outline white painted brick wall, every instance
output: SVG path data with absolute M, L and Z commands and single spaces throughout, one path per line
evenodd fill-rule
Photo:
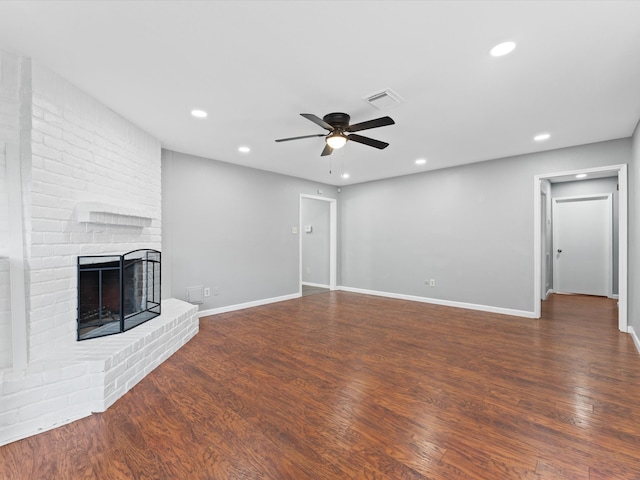
M 2 389 L 0 403 L 0 445 L 42 431 L 52 428 L 87 415 L 89 404 L 88 385 L 86 380 L 87 364 L 75 365 L 69 362 L 47 362 L 49 363 L 31 364 L 27 370 L 0 373 Z M 85 399 L 85 404 L 78 403 Z
M 9 270 L 9 260 L 6 258 L 0 258 L 0 370 L 7 368 L 12 365 L 12 339 L 11 320 L 10 297 Z
M 24 152 L 31 152 L 31 156 L 22 157 L 26 197 L 24 220 L 28 247 L 26 273 L 29 316 L 29 363 L 26 370 L 0 369 L 0 445 L 58 426 L 107 408 L 198 332 L 197 307 L 175 299 L 162 301 L 162 315 L 124 334 L 76 342 L 77 256 L 96 254 L 121 254 L 140 248 L 160 249 L 161 169 L 159 142 L 44 67 L 32 63 L 30 82 L 33 91 L 30 100 L 13 108 L 30 114 L 16 127 L 3 123 L 4 106 L 0 97 L 0 137 L 16 135 Z M 0 330 L 3 324 L 2 308 L 8 298 L 8 270 L 0 258 Z M 0 54 L 0 78 L 16 68 Z M 89 215 L 80 205 L 92 205 Z M 11 338 L 5 332 L 0 331 L 0 338 Z
M 8 195 L 6 179 L 6 163 L 5 144 L 10 143 L 17 144 L 19 128 L 19 87 L 20 83 L 19 72 L 19 57 L 0 51 L 0 369 L 5 368 L 11 365 L 12 357 L 11 343 L 12 339 L 11 326 L 9 288 L 9 260 L 1 258 L 8 254 Z
M 6 159 L 5 148 L 6 142 L 0 140 L 0 256 L 6 256 L 8 252 L 8 236 L 9 232 L 8 225 L 8 195 L 6 169 Z
M 46 358 L 48 350 L 63 348 L 76 342 L 77 277 L 76 264 L 78 255 L 121 254 L 140 248 L 161 249 L 160 227 L 161 190 L 160 145 L 158 141 L 43 66 L 32 63 L 33 107 L 32 130 L 31 239 L 30 262 L 31 268 L 30 357 L 36 361 Z M 133 226 L 110 221 L 101 223 L 78 221 L 76 208 L 88 202 L 104 204 L 113 211 L 144 211 L 148 218 L 146 222 L 135 222 Z

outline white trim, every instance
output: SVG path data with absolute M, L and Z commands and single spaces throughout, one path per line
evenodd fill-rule
M 338 290 L 354 293 L 365 294 L 398 299 L 458 308 L 481 311 L 506 315 L 530 318 L 534 318 L 534 312 L 491 306 L 475 304 L 424 297 L 410 295 L 376 291 L 350 287 L 340 286 Z
M 545 293 L 542 296 L 542 300 L 546 300 L 548 297 L 550 288 L 547 284 L 548 275 L 547 266 L 547 259 L 551 254 L 551 249 L 547 250 L 547 242 L 546 233 L 549 233 L 550 238 L 549 225 L 551 217 L 551 198 L 550 183 L 547 179 L 540 182 L 540 200 L 544 195 L 545 199 L 545 203 L 540 205 L 541 211 L 541 221 L 544 213 L 545 223 L 543 227 L 541 223 L 541 241 L 540 245 L 541 249 L 541 291 Z M 542 242 L 542 235 L 545 235 L 545 239 Z
M 542 241 L 542 227 L 541 198 L 542 180 L 547 177 L 536 175 L 533 180 L 534 192 L 534 250 L 533 254 L 534 266 L 534 295 L 533 300 L 534 314 L 534 318 L 540 318 L 541 314 L 541 293 L 542 259 L 541 255 Z
M 18 369 L 23 369 L 27 367 L 28 361 L 27 332 L 27 315 L 25 281 L 24 240 L 22 185 L 21 166 L 18 146 L 15 144 L 5 143 L 7 185 L 9 206 L 8 210 L 9 238 L 8 242 L 10 277 L 10 290 L 13 368 Z
M 302 289 L 302 236 L 301 232 L 302 226 L 302 199 L 308 199 L 330 202 L 330 209 L 329 258 L 330 264 L 329 277 L 329 290 L 335 290 L 337 282 L 337 199 L 305 194 L 300 194 L 299 203 L 299 224 L 298 228 L 299 236 L 299 282 L 300 288 L 299 292 L 301 295 Z
M 634 342 L 635 346 L 638 351 L 639 354 L 640 352 L 640 340 L 632 326 L 628 326 L 628 332 L 631 336 Z
M 205 310 L 198 312 L 198 317 L 200 318 L 212 315 L 215 315 L 248 308 L 270 304 L 293 299 L 300 298 L 302 294 L 298 293 L 293 294 L 247 302 L 245 303 L 221 307 Z
M 541 312 L 541 257 L 540 253 L 541 243 L 540 182 L 544 179 L 573 175 L 580 173 L 617 172 L 619 189 L 618 205 L 619 221 L 619 227 L 618 270 L 619 274 L 618 291 L 619 298 L 618 319 L 618 326 L 620 331 L 627 332 L 628 322 L 628 228 L 628 191 L 627 164 L 614 165 L 539 175 L 535 175 L 533 180 L 534 192 L 534 281 L 533 289 L 534 318 L 540 318 Z
M 619 313 L 618 324 L 620 331 L 627 331 L 628 323 L 628 221 L 628 188 L 627 165 L 621 165 L 618 174 L 619 196 L 618 194 L 619 224 L 619 250 L 618 254 L 619 258 L 618 287 L 618 309 Z
M 329 289 L 331 287 L 327 284 L 322 284 L 307 282 L 302 282 L 302 285 L 305 286 L 321 288 L 325 288 Z

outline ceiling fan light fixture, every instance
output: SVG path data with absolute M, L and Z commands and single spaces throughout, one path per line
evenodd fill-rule
M 339 132 L 334 132 L 326 137 L 326 143 L 333 149 L 337 149 L 342 148 L 346 144 L 347 140 L 346 136 Z
M 330 132 L 327 134 L 316 134 L 285 138 L 277 139 L 274 141 L 281 142 L 316 137 L 323 137 L 325 140 L 325 145 L 320 156 L 324 157 L 332 154 L 335 149 L 342 148 L 348 140 L 381 150 L 389 146 L 388 142 L 383 142 L 369 137 L 354 133 L 366 130 L 395 124 L 394 120 L 388 116 L 378 118 L 354 124 L 350 124 L 350 115 L 340 112 L 335 112 L 328 114 L 321 118 L 313 114 L 301 113 L 301 116 Z

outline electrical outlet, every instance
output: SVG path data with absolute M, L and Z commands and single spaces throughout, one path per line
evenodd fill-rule
M 211 295 L 211 291 L 210 288 L 206 287 L 208 288 L 204 288 L 204 297 L 209 297 Z
M 429 285 L 430 287 L 434 287 L 436 286 L 436 282 L 435 279 L 430 279 L 429 281 Z

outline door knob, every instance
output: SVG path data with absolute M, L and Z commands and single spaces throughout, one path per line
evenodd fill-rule
M 562 249 L 558 249 L 557 252 L 557 253 L 561 253 L 562 251 Z

